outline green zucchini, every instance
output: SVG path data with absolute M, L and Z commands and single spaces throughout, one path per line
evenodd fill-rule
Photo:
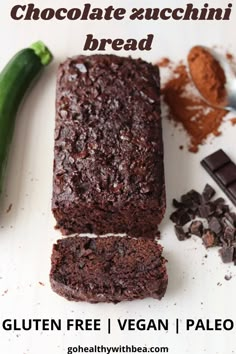
M 17 112 L 21 102 L 27 90 L 35 79 L 46 65 L 50 63 L 52 59 L 52 54 L 40 40 L 29 47 L 18 52 L 7 64 L 0 74 L 0 193 L 2 192 L 3 182 L 6 166 L 9 148 L 12 140 Z

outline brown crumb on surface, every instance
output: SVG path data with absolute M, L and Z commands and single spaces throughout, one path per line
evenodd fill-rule
M 161 58 L 157 63 L 157 65 L 160 67 L 166 67 L 170 65 L 171 61 L 169 58 L 165 57 Z
M 233 55 L 229 52 L 226 53 L 226 58 L 230 61 L 232 61 L 234 59 Z
M 2 294 L 2 296 L 4 296 L 8 293 L 8 289 L 6 289 Z
M 231 123 L 233 126 L 236 125 L 236 118 L 232 118 L 231 120 L 230 118 Z
M 39 285 L 44 286 L 46 285 L 40 281 L 39 282 L 38 281 Z
M 13 204 L 11 203 L 8 207 L 6 211 L 6 213 L 9 213 L 11 211 Z
M 226 281 L 228 281 L 232 279 L 232 274 L 226 274 L 225 277 L 224 277 Z
M 182 146 L 181 144 L 179 147 L 180 150 L 183 150 L 184 148 L 183 144 Z

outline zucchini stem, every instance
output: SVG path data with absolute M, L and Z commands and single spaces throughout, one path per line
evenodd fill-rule
M 45 45 L 42 41 L 38 41 L 34 43 L 29 47 L 34 51 L 34 52 L 40 59 L 41 63 L 46 66 L 47 65 L 52 61 L 53 57 L 52 53 L 50 51 Z

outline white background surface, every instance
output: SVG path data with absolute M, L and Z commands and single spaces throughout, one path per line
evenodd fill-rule
M 143 38 L 149 33 L 155 34 L 152 52 L 136 52 L 131 55 L 155 62 L 164 55 L 177 60 L 184 58 L 191 47 L 196 44 L 212 45 L 217 44 L 236 53 L 235 31 L 236 9 L 234 5 L 231 21 L 184 21 L 141 22 L 117 21 L 95 21 L 91 22 L 69 21 L 12 21 L 9 12 L 14 4 L 28 2 L 8 0 L 0 0 L 0 44 L 0 67 L 2 67 L 16 51 L 39 39 L 43 40 L 54 53 L 55 59 L 34 88 L 20 110 L 9 160 L 4 196 L 2 198 L 0 222 L 0 353 L 9 354 L 67 354 L 67 347 L 81 345 L 123 345 L 128 344 L 154 346 L 169 346 L 170 353 L 177 354 L 192 353 L 227 354 L 236 352 L 235 331 L 229 332 L 185 332 L 184 325 L 186 318 L 232 319 L 236 322 L 236 268 L 232 265 L 223 265 L 215 250 L 206 251 L 199 240 L 193 239 L 180 243 L 173 234 L 173 226 L 168 219 L 171 209 L 171 199 L 192 188 L 201 190 L 207 181 L 215 185 L 198 163 L 201 158 L 221 147 L 236 161 L 235 144 L 236 128 L 226 121 L 222 126 L 223 136 L 214 139 L 210 138 L 197 154 L 191 154 L 185 149 L 181 152 L 178 147 L 182 144 L 186 146 L 186 136 L 167 121 L 163 122 L 167 195 L 168 207 L 166 217 L 161 226 L 162 234 L 162 243 L 165 248 L 164 254 L 168 260 L 169 286 L 165 297 L 161 302 L 150 299 L 129 303 L 92 305 L 88 304 L 68 302 L 51 291 L 48 278 L 52 245 L 61 235 L 53 229 L 55 223 L 50 210 L 52 181 L 54 110 L 56 70 L 59 62 L 64 60 L 68 56 L 81 53 L 86 34 L 91 33 L 98 37 L 125 38 Z M 102 320 L 104 330 L 100 332 L 18 332 L 4 332 L 1 327 L 1 322 L 7 318 L 13 319 L 42 318 L 66 319 L 71 318 L 97 318 Z M 168 319 L 170 324 L 169 333 L 159 332 L 119 331 L 115 324 L 117 318 L 150 319 Z M 118 7 L 176 7 L 185 5 L 187 1 L 137 1 L 99 1 L 99 7 L 112 4 Z M 78 7 L 83 5 L 82 0 L 58 1 L 34 0 L 35 4 L 41 7 Z M 113 322 L 112 334 L 108 336 L 105 323 L 109 316 Z M 210 5 L 224 7 L 230 2 L 222 0 L 216 1 L 209 0 Z M 176 318 L 181 319 L 180 334 L 175 334 L 174 322 Z M 206 1 L 192 1 L 196 6 L 201 7 Z M 232 274 L 232 278 L 229 282 L 223 278 L 227 274 Z M 12 210 L 6 214 L 7 207 L 12 203 Z M 223 196 L 218 188 L 219 196 Z

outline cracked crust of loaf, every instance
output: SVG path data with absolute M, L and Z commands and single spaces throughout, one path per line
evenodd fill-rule
M 100 235 L 110 233 L 126 233 L 135 237 L 148 235 L 152 237 L 156 235 L 158 225 L 162 219 L 165 211 L 165 189 L 164 176 L 162 131 L 160 105 L 160 84 L 158 68 L 139 59 L 124 58 L 111 55 L 93 55 L 70 58 L 59 66 L 57 83 L 53 191 L 52 210 L 57 222 L 57 226 L 63 234 L 80 233 L 94 233 Z

